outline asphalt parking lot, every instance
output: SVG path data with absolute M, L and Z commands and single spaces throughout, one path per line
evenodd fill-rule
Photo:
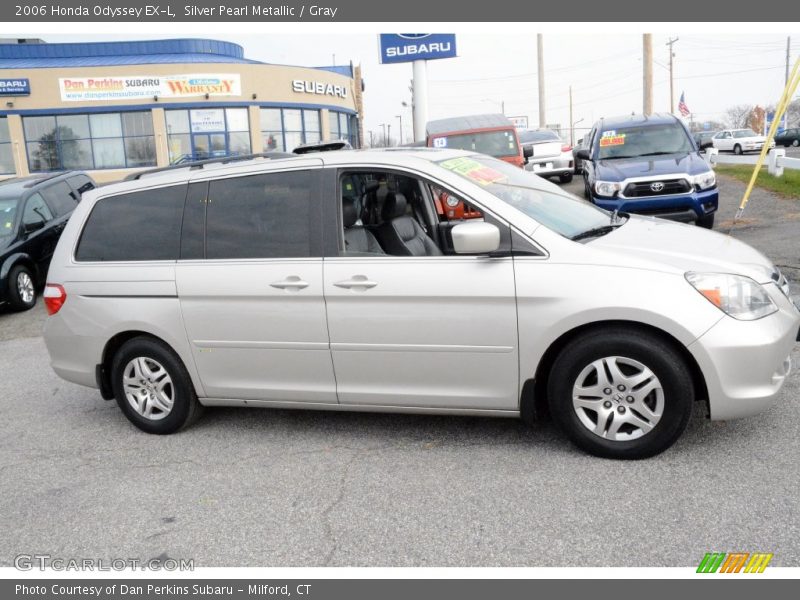
M 25 315 L 0 311 L 0 481 L 3 492 L 0 525 L 0 566 L 11 566 L 17 553 L 47 553 L 58 557 L 191 558 L 200 566 L 695 566 L 707 551 L 773 551 L 773 565 L 800 566 L 800 468 L 800 376 L 795 369 L 775 406 L 760 416 L 740 421 L 710 423 L 699 405 L 686 433 L 671 450 L 651 460 L 624 463 L 589 457 L 572 448 L 548 422 L 531 428 L 512 420 L 235 409 L 209 410 L 195 427 L 167 438 L 146 435 L 131 427 L 113 402 L 103 402 L 97 392 L 61 381 L 50 371 L 40 329 L 45 316 L 41 304 Z M 763 250 L 797 282 L 800 277 L 800 202 L 757 191 L 734 235 Z M 718 229 L 727 227 L 745 186 L 722 178 Z M 800 363 L 800 344 L 792 355 Z

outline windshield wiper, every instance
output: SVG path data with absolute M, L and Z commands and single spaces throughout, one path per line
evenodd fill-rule
M 644 153 L 639 156 L 651 156 L 662 155 L 675 154 L 685 152 L 681 150 L 677 150 L 679 151 L 660 151 L 645 153 Z
M 570 238 L 573 241 L 578 241 L 584 239 L 603 236 L 611 232 L 622 225 L 620 224 L 616 224 L 612 225 L 608 225 L 592 228 L 575 235 Z

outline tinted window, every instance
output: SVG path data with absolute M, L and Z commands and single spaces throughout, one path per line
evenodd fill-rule
M 466 150 L 494 156 L 509 156 L 519 154 L 519 149 L 513 131 L 509 130 L 502 131 L 491 131 L 449 135 L 445 137 L 434 138 L 433 147 L 446 147 L 452 149 Z
M 527 130 L 525 131 L 519 132 L 519 138 L 521 143 L 525 143 L 560 140 L 559 136 L 555 132 L 548 130 Z
M 61 181 L 45 188 L 41 189 L 42 194 L 53 211 L 58 216 L 62 216 L 71 213 L 77 204 L 76 194 L 65 181 Z
M 40 194 L 36 193 L 29 197 L 23 215 L 23 224 L 30 224 L 42 222 L 47 222 L 53 219 L 53 215 Z
M 186 185 L 180 185 L 114 196 L 100 200 L 93 209 L 82 234 L 75 258 L 80 261 L 120 261 L 177 260 L 178 252 L 182 211 L 186 194 Z
M 190 183 L 187 195 L 182 224 L 180 259 L 204 259 L 204 228 L 206 215 L 208 182 Z
M 310 171 L 265 174 L 214 181 L 210 182 L 206 224 L 206 259 L 307 257 L 318 255 L 319 235 L 310 233 L 319 226 L 319 194 L 318 173 Z

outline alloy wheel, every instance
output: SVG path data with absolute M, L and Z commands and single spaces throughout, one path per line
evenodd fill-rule
M 129 361 L 123 371 L 123 389 L 127 400 L 130 405 L 139 415 L 154 421 L 163 419 L 171 412 L 175 398 L 175 391 L 171 377 L 163 365 L 150 357 L 136 357 Z
M 35 292 L 33 282 L 28 272 L 24 271 L 20 271 L 17 277 L 17 289 L 20 299 L 26 304 L 30 304 L 34 301 Z
M 573 386 L 572 401 L 574 410 L 582 425 L 597 436 L 612 441 L 625 441 L 637 439 L 651 432 L 662 418 L 664 409 L 664 392 L 662 384 L 652 370 L 642 363 L 633 359 L 617 356 L 610 356 L 593 361 L 580 372 Z

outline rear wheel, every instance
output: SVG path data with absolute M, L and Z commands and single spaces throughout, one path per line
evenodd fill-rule
M 708 229 L 713 229 L 715 218 L 715 214 L 711 214 L 700 218 L 695 222 L 699 226 Z
M 14 310 L 22 311 L 31 309 L 36 303 L 36 292 L 34 275 L 30 269 L 23 265 L 17 265 L 10 270 L 8 281 L 8 296 L 9 303 Z
M 735 155 L 740 155 L 743 153 L 742 148 L 739 144 L 736 144 L 733 149 Z
M 798 139 L 794 139 L 791 144 L 793 147 L 797 147 L 800 146 L 800 140 Z
M 118 404 L 125 415 L 136 427 L 148 433 L 159 434 L 173 433 L 190 424 L 199 417 L 202 407 L 198 401 L 190 378 L 178 356 L 166 344 L 150 338 L 138 337 L 130 340 L 122 346 L 113 358 L 111 372 L 113 390 Z
M 574 444 L 588 453 L 607 458 L 626 459 L 642 459 L 661 453 L 676 441 L 687 425 L 694 398 L 694 389 L 689 371 L 683 359 L 671 345 L 657 336 L 634 330 L 610 328 L 574 340 L 565 347 L 554 362 L 548 384 L 548 400 L 552 417 Z
M 573 174 L 571 173 L 563 173 L 559 176 L 561 184 L 566 184 L 571 182 L 573 178 Z

